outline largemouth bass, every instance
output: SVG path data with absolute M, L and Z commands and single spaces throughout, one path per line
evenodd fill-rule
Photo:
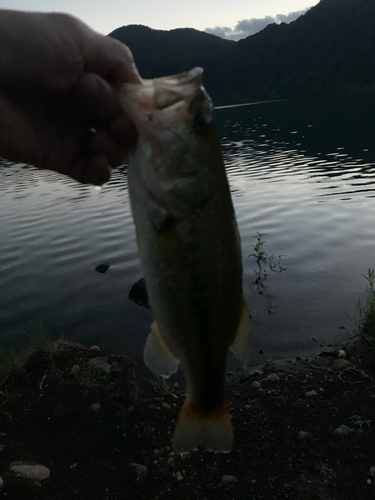
M 131 205 L 136 230 L 139 253 L 154 321 L 144 349 L 144 363 L 155 373 L 167 377 L 176 372 L 180 363 L 187 383 L 187 396 L 179 417 L 174 437 L 174 447 L 177 452 L 187 452 L 203 443 L 210 450 L 224 452 L 231 451 L 233 436 L 225 393 L 226 358 L 229 346 L 241 362 L 247 363 L 250 345 L 250 319 L 243 297 L 240 240 L 220 147 L 220 139 L 214 123 L 212 102 L 202 85 L 202 68 L 195 68 L 186 73 L 152 80 L 145 80 L 140 84 L 125 84 L 119 89 L 124 108 L 134 122 L 139 134 L 137 147 L 128 165 L 128 182 Z

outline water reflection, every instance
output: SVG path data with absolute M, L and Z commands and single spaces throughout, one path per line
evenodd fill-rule
M 375 265 L 374 195 L 375 151 L 373 144 L 375 97 L 366 95 L 354 98 L 342 97 L 311 101 L 285 101 L 217 110 L 217 119 L 222 136 L 223 151 L 242 240 L 245 300 L 260 322 L 254 326 L 252 364 L 262 362 L 265 357 L 282 357 L 288 355 L 311 355 L 320 348 L 310 337 L 325 343 L 343 336 L 339 326 L 353 327 L 356 304 L 365 287 L 361 275 Z M 39 171 L 27 165 L 11 165 L 2 161 L 0 168 L 0 282 L 0 330 L 3 337 L 38 326 L 41 319 L 56 336 L 62 333 L 69 339 L 109 346 L 137 357 L 141 355 L 151 320 L 150 312 L 128 300 L 129 291 L 142 276 L 138 259 L 128 195 L 126 165 L 115 171 L 111 180 L 100 192 L 48 171 Z M 286 272 L 274 272 L 260 268 L 251 253 L 257 233 L 266 235 L 267 255 L 283 256 L 279 264 Z M 105 274 L 96 273 L 95 268 L 105 262 L 110 266 Z M 277 256 L 270 267 L 278 263 Z

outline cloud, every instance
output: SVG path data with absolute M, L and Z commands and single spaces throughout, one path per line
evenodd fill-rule
M 282 14 L 277 14 L 275 17 L 269 16 L 262 18 L 255 18 L 240 20 L 234 28 L 228 27 L 222 27 L 206 28 L 205 32 L 227 39 L 234 40 L 238 40 L 254 34 L 260 31 L 270 24 L 274 23 L 279 24 L 283 22 L 288 23 L 296 19 L 305 13 L 309 9 L 305 9 L 300 11 L 292 12 L 286 15 Z

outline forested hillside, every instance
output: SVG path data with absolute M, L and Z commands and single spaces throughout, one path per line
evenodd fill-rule
M 290 24 L 271 24 L 260 32 L 237 42 L 222 39 L 217 36 L 191 29 L 179 29 L 168 31 L 154 30 L 144 26 L 132 25 L 119 28 L 110 34 L 128 45 L 132 51 L 142 77 L 149 78 L 181 72 L 198 65 L 204 67 L 204 83 L 217 105 L 259 100 L 295 97 L 309 93 L 316 93 L 375 87 L 375 0 L 321 0 L 319 4 Z

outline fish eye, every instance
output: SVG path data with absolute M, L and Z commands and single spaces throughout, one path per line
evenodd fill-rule
M 211 117 L 208 117 L 202 114 L 198 114 L 194 117 L 193 124 L 193 128 L 195 132 L 199 135 L 205 135 L 209 131 L 212 121 Z

